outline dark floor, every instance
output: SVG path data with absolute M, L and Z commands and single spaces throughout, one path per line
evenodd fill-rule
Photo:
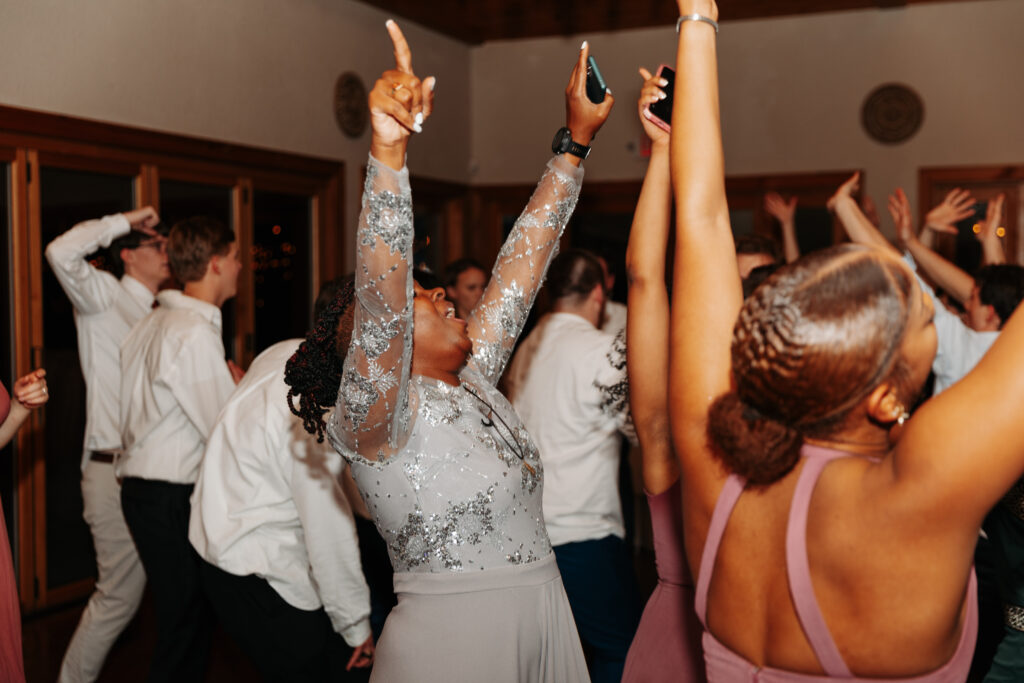
M 27 683 L 53 683 L 57 678 L 64 652 L 80 618 L 84 603 L 79 603 L 25 619 L 23 623 L 23 645 Z M 98 683 L 120 683 L 145 680 L 150 656 L 155 640 L 155 620 L 152 602 L 147 593 L 139 612 L 112 649 Z M 226 683 L 259 681 L 259 675 L 240 650 L 219 627 L 215 633 L 206 678 L 207 683 Z M 645 602 L 656 582 L 656 577 L 652 552 L 642 549 L 635 557 L 638 582 Z
M 80 603 L 41 615 L 28 618 L 23 623 L 23 647 L 27 683 L 52 683 L 57 679 L 64 652 L 78 623 L 84 604 Z M 155 620 L 152 602 L 147 592 L 139 612 L 112 649 L 98 683 L 120 683 L 145 680 L 150 657 L 155 641 Z M 243 654 L 219 627 L 215 632 L 206 678 L 207 683 L 251 682 L 260 680 L 258 674 Z

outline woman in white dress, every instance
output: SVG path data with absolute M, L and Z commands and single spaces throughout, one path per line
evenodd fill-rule
M 332 313 L 289 363 L 290 400 L 297 396 L 306 428 L 324 434 L 323 413 L 337 401 L 325 430 L 334 446 L 348 461 L 363 498 L 389 548 L 398 603 L 387 619 L 377 651 L 373 681 L 589 681 L 576 630 L 544 525 L 541 504 L 543 470 L 536 447 L 506 399 L 496 387 L 578 196 L 583 173 L 578 156 L 555 155 L 499 254 L 484 295 L 467 320 L 458 320 L 442 289 L 423 290 L 412 279 L 413 213 L 405 157 L 407 141 L 431 113 L 434 78 L 416 79 L 408 47 L 397 25 L 388 21 L 398 67 L 381 75 L 369 97 L 373 135 L 358 230 L 354 301 L 339 299 Z M 583 45 L 566 91 L 567 125 L 575 142 L 587 147 L 613 105 L 610 94 L 601 104 L 590 103 L 585 94 L 587 48 Z

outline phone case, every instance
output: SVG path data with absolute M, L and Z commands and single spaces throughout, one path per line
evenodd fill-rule
M 589 56 L 588 59 L 586 87 L 586 92 L 589 100 L 593 103 L 598 104 L 603 102 L 607 88 L 606 84 L 593 56 Z
M 667 132 L 671 132 L 671 125 L 670 121 L 666 121 L 660 117 L 657 113 L 651 111 L 651 103 L 645 105 L 645 110 L 648 115 L 648 119 L 657 126 Z M 668 69 L 673 70 L 671 66 L 663 63 L 660 64 L 656 75 L 661 78 L 664 69 L 668 68 Z

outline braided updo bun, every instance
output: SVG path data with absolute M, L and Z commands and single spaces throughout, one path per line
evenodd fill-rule
M 804 437 L 828 437 L 883 380 L 905 385 L 908 373 L 899 351 L 907 323 L 912 276 L 900 263 L 873 249 L 847 243 L 810 254 L 773 274 L 744 303 L 735 326 L 730 356 L 736 389 L 716 399 L 709 412 L 708 433 L 714 451 L 729 470 L 745 478 L 749 485 L 764 486 L 781 479 L 797 464 Z

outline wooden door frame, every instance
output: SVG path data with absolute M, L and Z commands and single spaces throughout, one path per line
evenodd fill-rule
M 99 171 L 133 172 L 136 206 L 159 205 L 159 181 L 162 176 L 194 182 L 212 179 L 232 189 L 234 227 L 244 254 L 248 254 L 252 243 L 252 187 L 288 188 L 308 193 L 313 202 L 313 257 L 311 279 L 315 291 L 320 282 L 338 275 L 345 264 L 343 162 L 12 107 L 0 106 L 0 150 L 9 150 L 10 176 L 11 215 L 10 222 L 13 279 L 12 312 L 15 376 L 22 376 L 38 365 L 43 336 L 41 287 L 43 263 L 39 211 L 39 164 Z M 27 613 L 86 595 L 94 583 L 89 579 L 50 590 L 46 585 L 44 411 L 33 411 L 28 423 L 16 437 L 16 556 L 18 560 L 18 580 L 23 612 Z M 252 354 L 244 341 L 254 324 L 252 272 L 245 257 L 238 298 L 238 320 L 234 356 L 248 362 Z

